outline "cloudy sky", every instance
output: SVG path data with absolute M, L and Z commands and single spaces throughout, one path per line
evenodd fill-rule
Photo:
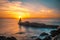
M 60 18 L 60 0 L 0 0 L 0 18 L 18 18 L 20 17 L 25 18 Z

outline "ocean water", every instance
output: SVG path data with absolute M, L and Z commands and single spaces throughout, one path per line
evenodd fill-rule
M 19 19 L 0 19 L 0 35 L 9 36 L 13 36 L 17 38 L 17 40 L 34 40 L 29 38 L 32 36 L 38 36 L 43 32 L 47 32 L 45 33 L 51 34 L 49 33 L 51 30 L 55 30 L 57 29 L 49 28 L 34 28 L 30 27 L 28 28 L 21 26 L 18 25 L 18 23 Z M 37 22 L 42 23 L 43 23 L 51 25 L 60 25 L 60 19 L 22 19 L 22 21 L 25 21 L 36 22 L 39 23 Z M 15 34 L 19 32 L 24 32 L 24 34 Z

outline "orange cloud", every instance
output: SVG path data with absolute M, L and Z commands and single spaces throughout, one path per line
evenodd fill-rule
M 11 2 L 8 1 L 4 2 L 2 0 L 3 4 L 2 2 L 0 8 L 1 6 L 0 10 L 1 8 L 0 12 L 2 12 L 0 14 L 3 16 L 0 17 L 6 17 L 6 16 L 4 16 L 2 15 L 7 15 L 8 18 L 9 17 L 14 17 L 18 18 L 20 16 L 24 18 L 25 17 L 29 17 L 29 15 L 27 11 L 29 11 L 25 8 L 22 8 L 21 5 L 22 2 L 17 2 L 19 1 L 13 2 L 15 1 Z
M 18 1 L 14 1 L 10 2 L 7 0 L 0 0 L 0 6 L 1 4 L 0 9 L 0 16 L 1 14 L 0 18 L 1 17 L 5 18 L 3 17 L 8 18 L 6 17 L 11 18 L 9 17 L 14 18 L 19 18 L 20 15 L 22 18 L 31 18 L 29 17 L 34 18 L 59 18 L 60 17 L 58 13 L 60 12 L 56 12 L 58 11 L 54 9 L 50 9 L 45 6 L 46 5 L 39 4 L 33 5 L 35 4 L 27 3 L 25 1 L 24 5 L 22 2 Z

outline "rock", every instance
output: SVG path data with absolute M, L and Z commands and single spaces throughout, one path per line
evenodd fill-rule
M 6 40 L 6 37 L 4 36 L 0 36 L 0 40 Z
M 43 39 L 44 40 L 52 40 L 52 37 L 50 36 L 48 36 Z
M 58 28 L 60 26 L 58 25 L 47 25 L 43 23 L 39 23 L 26 21 L 24 22 L 19 22 L 18 24 L 21 26 L 30 27 L 41 28 Z
M 17 32 L 19 33 L 15 33 L 18 34 L 24 34 L 26 32 Z
M 52 37 L 55 37 L 57 34 L 57 30 L 52 30 L 50 33 Z
M 32 38 L 37 38 L 37 36 L 31 36 L 33 37 L 29 37 Z
M 53 40 L 60 40 L 60 33 L 59 35 L 55 36 Z
M 49 34 L 44 32 L 39 35 L 41 36 L 49 35 Z
M 60 29 L 56 29 L 58 30 L 52 30 L 50 33 L 52 37 L 54 37 L 60 34 Z
M 18 40 L 14 37 L 7 37 L 7 40 Z
M 35 39 L 38 40 L 42 40 L 39 38 Z

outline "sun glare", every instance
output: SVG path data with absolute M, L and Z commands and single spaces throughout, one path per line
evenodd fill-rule
M 22 18 L 20 15 L 19 18 Z
M 20 18 L 29 18 L 30 16 L 31 15 L 27 12 L 16 12 L 15 17 L 17 15 L 18 20 Z

